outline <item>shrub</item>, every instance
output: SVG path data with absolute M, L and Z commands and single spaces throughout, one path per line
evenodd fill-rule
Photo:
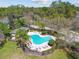
M 49 40 L 48 44 L 49 46 L 53 46 L 54 42 L 54 40 L 52 39 L 50 40 Z

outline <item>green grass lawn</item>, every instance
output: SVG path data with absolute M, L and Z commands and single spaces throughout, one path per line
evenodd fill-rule
M 22 52 L 21 48 L 17 48 L 16 43 L 14 42 L 7 42 L 4 46 L 4 47 L 0 49 L 0 59 L 68 59 L 68 58 L 65 51 L 61 50 L 55 50 L 54 53 L 51 54 L 47 56 L 29 56 L 25 55 L 23 51 Z

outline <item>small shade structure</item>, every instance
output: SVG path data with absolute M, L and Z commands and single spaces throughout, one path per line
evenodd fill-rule
M 40 26 L 33 25 L 29 25 L 29 27 L 33 29 L 37 29 L 41 30 L 43 28 L 38 27 Z M 50 30 L 54 30 L 48 27 L 44 27 L 43 29 L 48 30 L 52 31 Z
M 46 30 L 53 30 L 51 28 L 47 27 L 43 28 Z
M 29 25 L 30 28 L 35 29 L 40 29 L 40 27 L 35 25 Z

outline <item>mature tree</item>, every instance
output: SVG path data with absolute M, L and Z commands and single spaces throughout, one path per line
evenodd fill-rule
M 0 29 L 3 33 L 5 36 L 5 37 L 10 36 L 10 29 L 8 25 L 1 23 L 0 24 Z
M 17 29 L 16 35 L 17 41 L 16 39 L 17 43 L 18 46 L 24 46 L 26 41 L 30 40 L 29 39 L 29 36 L 28 36 L 26 31 L 21 29 L 19 29 L 18 31 Z M 24 48 L 25 47 L 23 47 L 23 48 Z
M 17 29 L 16 36 L 18 38 L 22 38 L 22 40 L 26 40 L 26 42 L 29 38 L 27 34 L 26 30 L 19 29 L 18 31 Z
M 4 17 L 9 15 L 10 14 L 14 14 L 18 16 L 19 15 L 23 15 L 23 13 L 24 13 L 26 8 L 24 7 L 26 6 L 20 5 L 15 5 L 17 6 L 11 5 L 13 6 L 5 7 L 1 7 L 0 10 L 0 17 Z
M 26 22 L 24 18 L 19 18 L 21 19 L 16 19 L 14 22 L 16 28 L 19 28 L 26 25 Z
M 68 18 L 73 17 L 76 15 L 76 10 L 75 6 L 71 4 L 68 2 L 58 2 L 60 3 L 56 2 L 52 2 L 51 7 L 51 8 L 55 9 L 55 13 L 53 14 L 59 14 L 57 15 L 61 16 L 61 13 L 64 17 Z

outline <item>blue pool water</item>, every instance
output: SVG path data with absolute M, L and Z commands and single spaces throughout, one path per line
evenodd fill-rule
M 33 43 L 38 44 L 43 44 L 41 43 L 47 42 L 51 39 L 51 35 L 50 37 L 49 35 L 44 37 L 40 37 L 39 35 L 33 35 L 32 34 L 31 39 L 33 42 Z

